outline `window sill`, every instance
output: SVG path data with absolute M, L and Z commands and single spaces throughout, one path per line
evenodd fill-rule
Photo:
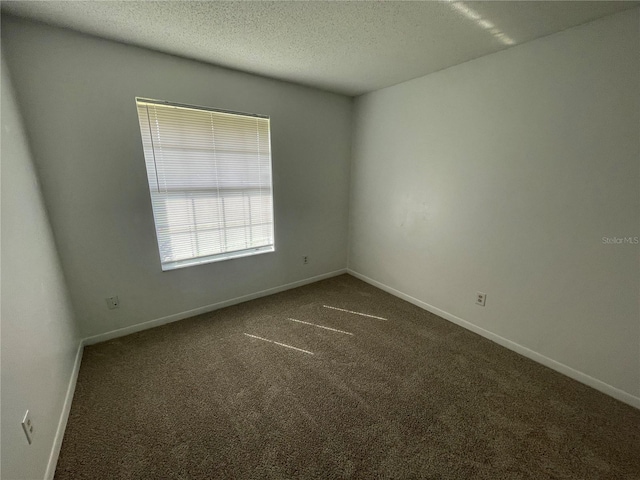
M 183 260 L 162 264 L 162 271 L 169 271 L 194 266 L 217 262 L 267 253 L 274 252 L 275 250 L 274 245 L 262 247 L 220 254 Z

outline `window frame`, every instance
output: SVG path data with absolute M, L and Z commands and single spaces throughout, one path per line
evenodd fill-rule
M 273 169 L 273 160 L 271 148 L 271 116 L 189 104 L 162 100 L 151 99 L 144 97 L 135 97 L 137 115 L 144 160 L 145 164 L 145 175 L 152 205 L 152 214 L 155 234 L 161 268 L 163 272 L 194 266 L 246 257 L 268 253 L 276 252 L 276 238 L 275 199 Z M 148 165 L 149 159 L 147 158 L 144 138 L 145 134 L 142 130 L 139 113 L 140 103 L 173 107 L 238 116 L 259 118 L 267 121 L 267 136 L 269 144 L 269 173 L 271 200 L 271 244 L 262 246 L 245 248 L 244 249 L 199 256 L 167 262 L 163 261 L 161 238 L 159 234 L 159 226 L 156 216 L 156 210 L 154 206 L 154 195 L 151 188 L 151 179 L 149 175 Z M 153 135 L 149 126 L 148 135 Z M 231 228 L 225 225 L 224 230 Z M 217 196 L 216 198 L 223 199 L 224 197 Z

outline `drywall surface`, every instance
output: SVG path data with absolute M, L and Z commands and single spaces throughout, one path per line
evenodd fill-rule
M 640 206 L 640 60 L 639 9 L 634 9 L 361 97 L 356 100 L 351 195 L 349 268 L 372 279 L 637 397 L 640 393 L 640 270 L 639 266 Z M 476 291 L 487 293 L 486 307 L 475 305 Z
M 45 475 L 74 366 L 79 340 L 72 310 L 42 198 L 22 122 L 8 75 L 3 52 L 1 91 L 1 155 L 2 159 L 1 198 L 2 229 L 1 234 L 1 283 L 2 289 L 1 326 L 1 473 L 3 479 L 42 479 Z M 28 408 L 35 428 L 33 442 L 30 446 L 21 427 L 23 415 Z
M 326 273 L 346 268 L 352 100 L 348 97 L 228 70 L 5 16 L 2 26 L 2 39 L 33 148 L 54 232 L 83 335 L 94 335 L 191 310 Z M 137 96 L 267 115 L 271 117 L 276 252 L 164 272 L 161 271 L 135 103 Z M 118 294 L 122 306 L 116 310 L 107 310 L 105 298 Z M 309 265 L 303 265 L 302 256 L 309 256 Z

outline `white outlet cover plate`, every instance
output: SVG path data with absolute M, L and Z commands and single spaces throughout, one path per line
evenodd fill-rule
M 485 306 L 486 302 L 486 294 L 481 292 L 477 292 L 476 303 L 477 304 L 483 306 Z
M 114 296 L 106 299 L 106 302 L 109 309 L 114 309 L 119 308 L 120 304 L 118 296 Z
M 32 442 L 33 437 L 34 433 L 34 429 L 32 420 L 30 416 L 29 410 L 27 410 L 22 421 L 22 426 L 26 436 L 29 444 L 33 443 Z

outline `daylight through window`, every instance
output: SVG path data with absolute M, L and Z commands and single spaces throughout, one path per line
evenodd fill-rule
M 162 267 L 166 270 L 215 261 L 274 251 L 273 200 L 270 143 L 270 122 L 268 117 L 237 113 L 144 99 L 136 99 L 147 173 Z

